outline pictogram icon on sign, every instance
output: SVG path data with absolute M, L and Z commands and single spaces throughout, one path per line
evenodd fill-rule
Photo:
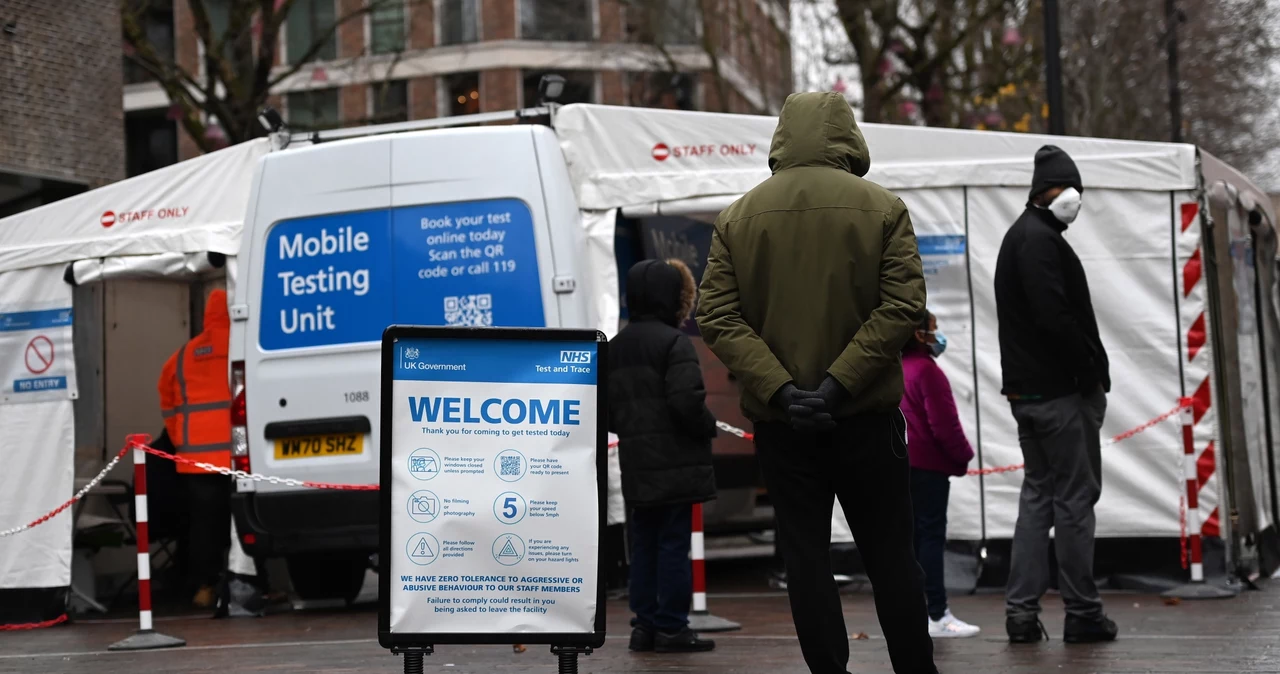
M 104 228 L 108 228 L 116 223 L 116 214 L 112 211 L 108 210 L 103 213 L 100 219 L 101 224 Z
M 29 342 L 25 350 L 25 367 L 33 374 L 39 375 L 49 370 L 53 363 L 55 355 L 53 342 L 48 338 L 42 335 L 38 335 Z
M 652 157 L 657 161 L 665 161 L 670 155 L 670 148 L 664 143 L 657 143 L 652 150 Z

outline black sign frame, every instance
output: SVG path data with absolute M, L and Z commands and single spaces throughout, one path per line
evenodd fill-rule
M 384 330 L 381 346 L 380 454 L 379 535 L 378 557 L 379 587 L 378 638 L 380 646 L 399 652 L 423 649 L 429 653 L 435 646 L 444 644 L 475 645 L 546 644 L 555 647 L 595 649 L 604 646 L 606 635 L 605 559 L 600 552 L 607 524 L 608 341 L 604 333 L 596 330 L 549 328 L 484 328 L 393 325 Z M 597 353 L 596 371 L 597 417 L 595 462 L 598 508 L 596 583 L 596 612 L 593 631 L 581 633 L 496 632 L 492 633 L 393 633 L 390 629 L 390 601 L 393 577 L 391 572 L 392 466 L 393 446 L 392 417 L 395 347 L 398 339 L 449 339 L 582 342 L 594 345 Z

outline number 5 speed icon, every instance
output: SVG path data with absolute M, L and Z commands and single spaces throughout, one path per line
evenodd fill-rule
M 522 496 L 514 492 L 504 492 L 495 499 L 493 511 L 498 521 L 508 525 L 513 525 L 522 520 L 527 511 L 527 503 Z

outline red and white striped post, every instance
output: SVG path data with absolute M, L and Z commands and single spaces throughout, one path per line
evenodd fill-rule
M 1198 508 L 1198 494 L 1199 488 L 1197 464 L 1194 442 L 1194 412 L 1189 398 L 1183 398 L 1181 414 L 1184 455 L 1184 474 L 1186 490 L 1188 540 L 1190 563 L 1190 578 L 1193 583 L 1204 583 L 1202 542 L 1201 535 L 1201 523 Z
M 137 543 L 137 556 L 140 621 L 139 630 L 133 635 L 108 647 L 112 651 L 144 650 L 185 646 L 185 640 L 153 631 L 150 578 L 151 566 L 150 562 L 146 474 L 146 446 L 150 441 L 150 435 L 128 435 L 126 443 L 132 449 L 134 464 L 135 516 L 135 536 Z
M 703 526 L 703 507 L 701 503 L 695 503 L 692 507 L 691 558 L 693 582 L 692 610 L 689 617 L 690 628 L 698 632 L 714 632 L 733 631 L 741 628 L 741 624 L 710 614 L 707 608 L 705 553 L 705 546 Z
M 1210 599 L 1235 597 L 1239 592 L 1230 584 L 1206 583 L 1204 572 L 1202 538 L 1202 526 L 1198 505 L 1198 493 L 1200 488 L 1194 439 L 1195 416 L 1192 398 L 1182 398 L 1180 414 L 1182 429 L 1184 476 L 1186 488 L 1186 524 L 1190 563 L 1190 582 L 1165 592 L 1161 596 L 1185 599 Z

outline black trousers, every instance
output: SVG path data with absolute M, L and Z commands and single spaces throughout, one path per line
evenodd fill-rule
M 945 579 L 945 557 L 947 514 L 949 499 L 949 476 L 944 473 L 921 469 L 911 469 L 911 491 L 913 503 L 915 534 L 915 547 L 918 560 L 925 574 L 925 592 L 929 617 L 933 620 L 941 620 L 948 607 Z
M 755 426 L 756 447 L 778 523 L 778 542 L 786 565 L 791 609 L 803 656 L 812 674 L 846 674 L 849 655 L 848 635 L 829 557 L 833 500 L 838 495 L 873 587 L 875 605 L 896 674 L 936 674 L 932 642 L 929 636 L 921 567 L 916 560 L 913 547 L 913 517 L 903 423 L 898 411 L 891 414 L 868 415 L 840 422 L 837 430 L 818 434 L 801 434 L 782 424 L 764 423 Z
M 204 586 L 214 586 L 227 563 L 227 553 L 230 541 L 230 504 L 231 486 L 230 477 L 214 474 L 181 474 L 180 481 L 186 494 L 189 518 L 188 557 L 188 583 L 194 590 Z

